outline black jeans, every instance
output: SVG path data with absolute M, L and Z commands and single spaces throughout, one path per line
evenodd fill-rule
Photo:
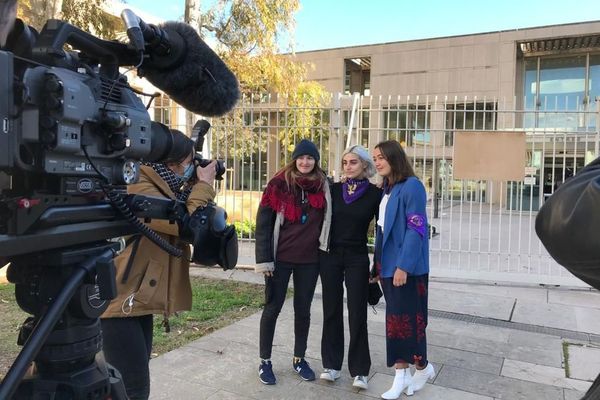
M 323 297 L 323 311 L 324 315 L 321 348 L 323 367 L 337 370 L 341 370 L 344 354 L 343 289 L 344 281 L 346 286 L 348 315 L 350 338 L 348 353 L 348 366 L 351 376 L 363 375 L 368 376 L 371 364 L 368 339 L 367 318 L 367 306 L 369 271 L 369 260 L 366 248 L 344 247 L 336 247 L 331 249 L 329 253 L 320 252 L 320 269 Z
M 150 385 L 149 362 L 152 348 L 153 326 L 153 316 L 148 314 L 143 316 L 119 318 L 109 318 L 101 320 L 103 340 L 103 350 L 106 361 L 118 370 L 121 374 L 128 398 L 132 400 L 148 400 L 150 391 Z
M 274 335 L 277 319 L 285 301 L 290 276 L 293 274 L 294 298 L 294 330 L 295 334 L 294 357 L 304 357 L 306 352 L 308 335 L 310 326 L 310 309 L 319 273 L 319 264 L 301 264 L 281 262 L 276 262 L 275 269 L 272 278 L 265 277 L 265 291 L 267 298 L 260 322 L 260 336 L 259 351 L 261 359 L 269 359 L 271 355 Z

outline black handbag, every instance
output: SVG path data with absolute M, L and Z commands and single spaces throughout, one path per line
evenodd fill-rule
M 600 241 L 599 237 L 600 227 L 600 158 L 598 158 L 567 180 L 545 201 L 538 213 L 535 224 L 536 233 L 551 256 L 574 275 L 597 289 L 600 289 Z
M 374 306 L 378 304 L 380 299 L 384 295 L 378 282 L 369 282 L 368 289 L 368 305 Z M 378 276 L 377 269 L 373 266 L 370 272 L 370 278 L 374 278 Z

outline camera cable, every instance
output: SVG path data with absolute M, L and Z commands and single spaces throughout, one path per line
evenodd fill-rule
M 83 151 L 88 161 L 103 182 L 100 186 L 105 195 L 109 200 L 112 206 L 131 224 L 143 235 L 169 254 L 179 258 L 183 256 L 183 251 L 179 248 L 171 244 L 148 226 L 140 221 L 131 210 L 124 200 L 122 194 L 104 185 L 110 181 L 97 169 L 88 154 L 86 147 L 84 145 Z
M 113 91 L 119 81 L 118 79 L 113 79 L 112 85 L 110 86 L 108 94 L 105 101 L 104 105 L 101 110 L 106 111 L 106 108 L 108 104 L 108 102 Z M 140 53 L 140 59 L 137 65 L 127 69 L 123 72 L 123 76 L 127 74 L 127 73 L 139 68 L 143 63 L 144 59 L 144 55 L 143 51 L 141 52 Z

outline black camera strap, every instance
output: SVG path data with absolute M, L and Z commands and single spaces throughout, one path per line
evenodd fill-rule
M 130 274 L 134 259 L 138 249 L 141 238 L 141 235 L 134 235 L 128 238 L 126 242 L 128 246 L 133 243 L 132 251 L 128 260 L 127 265 L 122 278 L 121 283 L 124 284 L 127 282 L 129 274 Z

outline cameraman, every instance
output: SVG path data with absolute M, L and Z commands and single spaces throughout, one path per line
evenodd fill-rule
M 121 373 L 128 397 L 132 400 L 148 399 L 150 390 L 149 362 L 152 348 L 153 330 L 153 314 L 162 314 L 166 320 L 173 313 L 191 309 L 192 299 L 189 270 L 190 248 L 178 239 L 178 226 L 165 220 L 152 220 L 149 226 L 170 242 L 184 251 L 182 258 L 173 257 L 143 236 L 135 236 L 129 239 L 127 248 L 115 259 L 117 287 L 117 296 L 102 316 L 102 325 L 105 359 Z M 174 138 L 173 151 L 170 159 L 163 163 L 155 163 L 141 167 L 141 176 L 139 182 L 128 187 L 129 193 L 170 198 L 185 202 L 190 212 L 214 199 L 215 160 L 203 168 L 193 164 L 194 142 L 180 131 L 172 130 Z

